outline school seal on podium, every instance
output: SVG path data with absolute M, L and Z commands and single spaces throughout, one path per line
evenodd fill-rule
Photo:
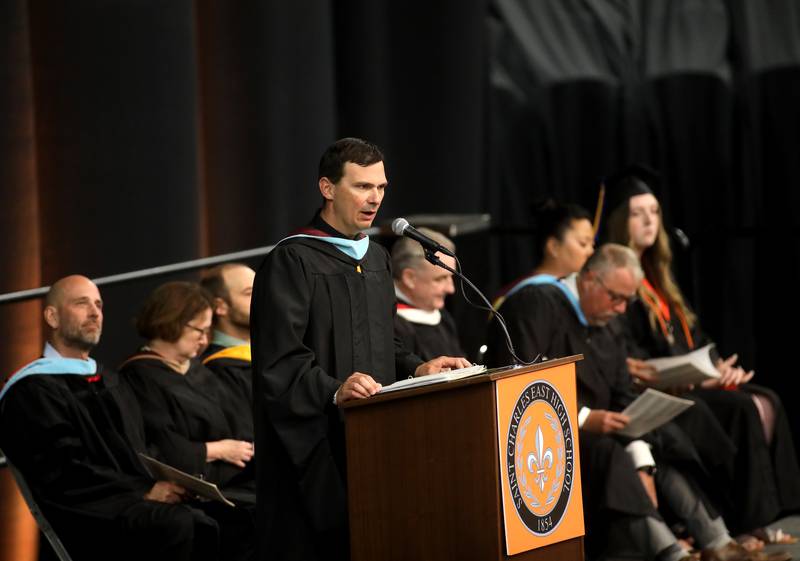
M 540 379 L 528 385 L 520 394 L 516 402 L 510 422 L 506 447 L 508 474 L 512 498 L 517 514 L 525 526 L 535 535 L 545 536 L 553 532 L 562 520 L 570 500 L 575 467 L 573 433 L 570 419 L 562 397 L 553 385 Z

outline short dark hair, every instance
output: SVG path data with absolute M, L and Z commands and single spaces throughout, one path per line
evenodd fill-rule
M 212 299 L 206 290 L 196 283 L 177 281 L 163 284 L 150 293 L 145 301 L 139 314 L 136 319 L 136 327 L 139 335 L 148 340 L 159 339 L 171 343 L 177 341 L 180 337 L 186 324 L 199 313 L 212 307 Z
M 243 263 L 233 262 L 219 265 L 203 271 L 201 277 L 200 284 L 208 293 L 213 298 L 219 298 L 230 304 L 230 292 L 228 287 L 225 282 L 224 273 L 232 268 L 241 267 L 248 267 Z
M 550 198 L 540 204 L 534 209 L 533 224 L 535 243 L 535 249 L 537 260 L 541 259 L 545 253 L 545 248 L 548 239 L 552 237 L 559 241 L 563 241 L 565 233 L 572 227 L 573 220 L 591 220 L 591 215 L 579 205 L 567 203 L 559 203 Z
M 384 160 L 384 156 L 380 149 L 374 144 L 358 138 L 347 137 L 338 140 L 327 148 L 321 157 L 318 170 L 318 179 L 325 177 L 333 183 L 337 183 L 343 176 L 345 163 L 351 162 L 363 167 L 369 166 Z

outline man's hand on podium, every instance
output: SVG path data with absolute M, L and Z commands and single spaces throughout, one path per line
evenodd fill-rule
M 439 373 L 462 368 L 467 368 L 473 366 L 467 359 L 460 357 L 439 356 L 439 357 L 424 363 L 417 367 L 414 375 L 416 377 Z
M 366 398 L 372 396 L 381 389 L 382 385 L 374 380 L 370 375 L 359 372 L 353 372 L 345 381 L 336 393 L 335 398 L 336 406 L 349 400 Z

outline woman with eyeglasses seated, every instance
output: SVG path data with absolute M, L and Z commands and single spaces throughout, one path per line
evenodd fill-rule
M 771 390 L 748 383 L 755 374 L 736 365 L 736 354 L 726 359 L 718 358 L 716 364 L 720 377 L 703 382 L 698 388 L 678 388 L 692 398 L 706 403 L 715 413 L 725 432 L 732 440 L 736 450 L 725 518 L 731 527 L 747 533 L 742 540 L 747 547 L 754 549 L 762 547 L 761 542 L 793 543 L 796 539 L 779 531 L 772 531 L 764 528 L 781 514 L 800 508 L 800 475 L 789 425 L 779 397 Z M 659 187 L 660 178 L 656 172 L 644 166 L 633 165 L 619 173 L 606 183 L 609 211 L 605 235 L 606 241 L 628 245 L 639 255 L 645 276 L 639 291 L 639 300 L 628 307 L 623 321 L 630 355 L 628 362 L 631 373 L 645 386 L 652 382 L 655 370 L 641 359 L 685 354 L 712 342 L 700 328 L 697 316 L 689 306 L 674 278 L 671 268 L 672 252 L 655 190 Z
M 148 342 L 122 364 L 120 371 L 128 379 L 140 402 L 145 422 L 147 444 L 157 459 L 173 467 L 216 484 L 226 497 L 242 508 L 233 509 L 220 503 L 201 503 L 202 507 L 221 522 L 224 559 L 250 559 L 255 552 L 252 534 L 255 499 L 253 434 L 237 434 L 241 427 L 253 424 L 235 422 L 235 416 L 252 415 L 252 411 L 237 407 L 215 375 L 196 358 L 207 347 L 212 321 L 211 297 L 198 284 L 186 282 L 169 282 L 158 287 L 147 298 L 136 320 L 137 331 Z

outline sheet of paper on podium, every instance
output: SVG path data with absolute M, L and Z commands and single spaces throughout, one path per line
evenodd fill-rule
M 487 371 L 486 367 L 482 365 L 475 365 L 470 367 L 429 375 L 416 377 L 398 381 L 381 389 L 379 393 L 384 393 L 406 389 L 440 383 L 451 381 L 483 373 Z

